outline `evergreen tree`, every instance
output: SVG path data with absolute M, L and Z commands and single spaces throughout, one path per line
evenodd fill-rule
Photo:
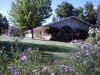
M 98 5 L 97 14 L 97 19 L 96 23 L 100 28 L 100 5 Z
M 69 3 L 64 1 L 65 2 L 63 2 L 59 5 L 58 6 L 56 10 L 57 17 L 63 18 L 68 17 L 74 15 L 72 13 L 72 9 L 75 7 L 71 6 L 73 5 Z
M 84 9 L 81 7 L 77 8 L 75 8 L 73 12 L 77 15 L 75 16 L 77 16 L 82 19 L 84 20 L 85 18 L 84 13 L 83 15 Z
M 91 2 L 87 2 L 85 5 L 85 20 L 91 24 L 95 25 L 96 23 L 96 16 L 97 18 L 96 11 L 94 9 L 94 7 L 92 3 Z
M 8 21 L 6 17 L 2 17 L 4 16 L 0 13 L 0 34 L 3 32 L 7 32 L 8 27 L 9 25 Z

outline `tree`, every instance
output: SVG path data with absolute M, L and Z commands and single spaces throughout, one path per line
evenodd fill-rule
M 56 13 L 58 17 L 63 18 L 70 16 L 72 16 L 72 10 L 74 7 L 69 3 L 64 1 L 59 5 L 58 6 L 57 10 L 56 8 Z
M 100 5 L 98 5 L 97 14 L 97 19 L 96 23 L 100 28 Z
M 12 8 L 10 14 L 12 17 L 11 18 L 13 23 L 17 25 L 21 30 L 25 29 L 26 30 L 30 29 L 32 34 L 32 40 L 33 38 L 33 28 L 41 25 L 42 22 L 52 14 L 49 12 L 53 11 L 51 9 L 51 0 L 17 0 L 15 1 L 17 2 L 12 4 Z
M 96 16 L 97 18 L 96 11 L 95 12 L 94 7 L 92 3 L 91 2 L 87 2 L 85 5 L 85 18 L 86 16 L 85 20 L 91 24 L 94 24 L 92 25 L 96 24 Z
M 76 15 L 77 16 L 82 19 L 84 20 L 85 17 L 83 13 L 84 11 L 85 10 L 81 7 L 77 8 L 76 9 L 75 7 L 74 12 Z
M 7 18 L 5 17 L 0 13 L 0 33 L 5 32 L 7 31 L 9 24 Z

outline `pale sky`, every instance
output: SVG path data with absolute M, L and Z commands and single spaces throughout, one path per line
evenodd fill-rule
M 57 5 L 61 4 L 62 1 L 66 1 L 70 3 L 75 7 L 78 8 L 76 7 L 82 6 L 83 7 L 86 2 L 87 1 L 92 2 L 94 4 L 95 8 L 96 8 L 99 3 L 100 5 L 100 0 L 52 0 L 52 4 L 53 14 L 54 12 L 54 11 L 57 7 Z M 0 0 L 0 11 L 5 17 L 6 15 L 8 19 L 9 17 L 9 15 L 8 14 L 11 8 L 12 2 L 14 1 L 15 3 L 15 0 Z M 52 20 L 51 21 L 52 17 L 52 15 L 48 20 L 47 18 L 47 23 L 50 23 Z

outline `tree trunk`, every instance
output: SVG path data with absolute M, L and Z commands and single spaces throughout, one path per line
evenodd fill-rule
M 34 34 L 33 29 L 31 29 L 32 39 L 34 39 L 34 35 L 33 37 Z

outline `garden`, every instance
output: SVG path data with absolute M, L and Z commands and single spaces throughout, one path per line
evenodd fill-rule
M 84 41 L 80 40 L 74 40 L 68 43 L 52 41 L 46 41 L 34 40 L 27 38 L 23 38 L 25 37 L 21 35 L 19 36 L 15 36 L 16 34 L 16 29 L 13 33 L 13 37 L 8 31 L 8 35 L 9 36 L 5 35 L 0 36 L 0 65 L 0 74 L 3 75 L 100 75 L 100 42 L 99 38 L 95 37 L 95 38 L 90 35 L 91 37 Z M 96 37 L 97 35 L 98 35 L 96 31 Z M 92 34 L 94 33 L 90 33 L 88 34 Z
M 95 2 L 91 0 L 90 2 L 86 1 L 82 2 L 84 1 L 79 0 L 79 4 L 78 1 L 73 2 L 72 0 L 68 0 L 68 2 L 63 0 L 15 0 L 10 4 L 13 4 L 9 6 L 8 7 L 6 3 L 10 3 L 11 2 L 7 2 L 1 3 L 5 0 L 2 0 L 0 5 L 4 5 L 0 8 L 0 75 L 100 75 L 100 5 L 100 1 L 95 1 Z M 58 26 L 58 28 L 62 27 L 63 28 L 59 33 L 60 36 L 56 36 L 59 30 L 51 27 L 47 32 L 47 33 L 51 33 L 55 37 L 48 41 L 46 40 L 38 40 L 34 39 L 34 28 L 45 25 L 46 22 L 49 23 L 48 21 L 50 21 L 47 19 L 51 19 L 53 23 L 55 23 L 59 22 L 68 17 L 70 18 L 72 16 L 78 18 L 78 23 L 76 24 L 72 22 L 73 20 L 74 22 L 73 18 L 70 25 L 71 26 L 67 27 Z M 11 6 L 11 9 L 9 11 L 9 15 L 2 12 L 1 14 L 1 8 L 2 10 L 3 6 L 5 7 L 4 11 L 8 12 L 9 7 Z M 29 38 L 25 37 L 25 32 L 27 31 L 30 30 L 31 38 Z M 86 31 L 80 30 L 81 29 L 85 29 L 83 25 L 87 25 Z M 76 31 L 74 36 L 73 31 L 73 29 L 75 31 Z M 64 21 L 62 24 L 62 21 L 60 25 L 64 25 Z M 81 20 L 82 24 L 81 26 L 80 22 Z M 80 41 L 79 34 L 81 38 L 81 40 Z M 58 42 L 59 39 L 62 42 Z M 40 34 L 42 34 L 41 31 Z M 78 5 L 76 6 L 73 5 Z

